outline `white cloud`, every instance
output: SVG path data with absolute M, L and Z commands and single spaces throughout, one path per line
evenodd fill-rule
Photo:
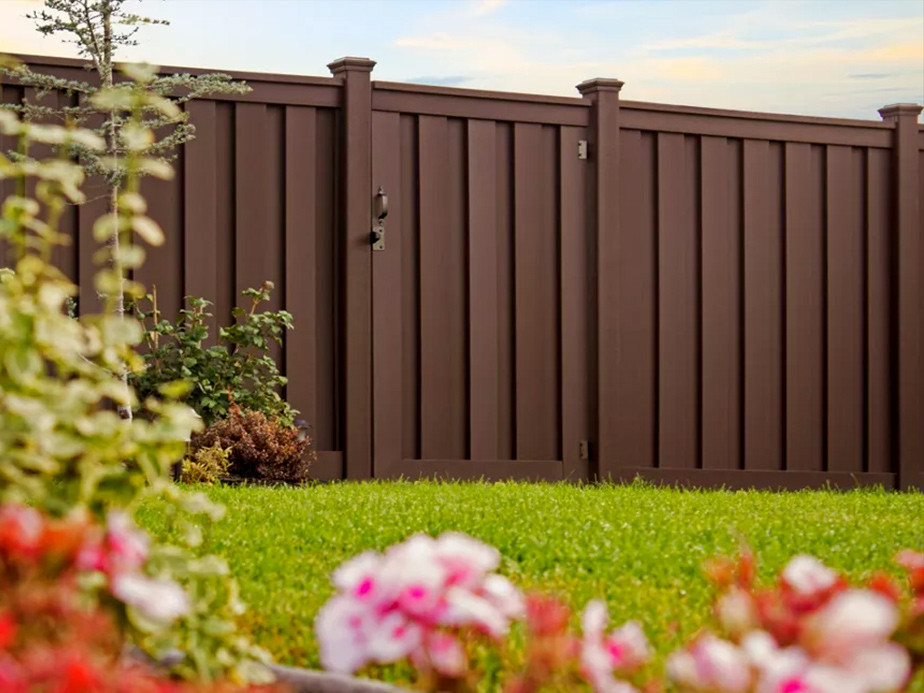
M 720 30 L 693 35 L 669 37 L 647 44 L 602 38 L 590 32 L 581 36 L 543 35 L 497 21 L 454 26 L 452 33 L 443 29 L 403 36 L 394 44 L 418 60 L 426 60 L 429 72 L 471 75 L 468 87 L 525 92 L 550 93 L 577 96 L 573 86 L 591 77 L 617 77 L 625 81 L 624 98 L 741 109 L 876 118 L 875 110 L 866 107 L 877 98 L 856 75 L 878 74 L 876 86 L 910 101 L 924 97 L 924 17 L 831 21 L 786 21 L 785 14 L 768 5 L 755 11 L 732 16 Z M 430 26 L 447 26 L 444 14 Z M 771 40 L 764 37 L 783 31 L 783 38 Z
M 477 16 L 484 16 L 493 13 L 499 9 L 502 5 L 506 4 L 507 0 L 477 0 L 476 4 L 473 10 L 473 14 Z

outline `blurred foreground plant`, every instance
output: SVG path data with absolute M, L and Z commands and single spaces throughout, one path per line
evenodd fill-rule
M 116 214 L 104 216 L 94 225 L 94 236 L 102 245 L 95 257 L 101 266 L 94 285 L 107 299 L 100 314 L 72 318 L 68 311 L 68 300 L 77 294 L 75 285 L 50 263 L 53 246 L 67 241 L 56 229 L 64 205 L 83 203 L 84 170 L 65 156 L 69 142 L 80 141 L 83 147 L 104 147 L 98 135 L 78 129 L 25 123 L 12 113 L 0 110 L 0 133 L 16 139 L 20 157 L 10 158 L 0 153 L 0 179 L 13 180 L 17 193 L 3 200 L 0 238 L 9 250 L 9 265 L 0 278 L 0 504 L 25 503 L 58 517 L 85 512 L 101 521 L 116 507 L 131 515 L 143 497 L 159 494 L 168 500 L 167 513 L 184 538 L 185 546 L 153 545 L 146 566 L 151 573 L 176 580 L 186 592 L 190 607 L 174 628 L 156 628 L 142 616 L 129 618 L 126 626 L 134 642 L 156 657 L 173 648 L 186 654 L 177 671 L 207 680 L 226 675 L 241 680 L 265 677 L 264 654 L 235 632 L 235 621 L 243 609 L 225 563 L 215 556 L 197 557 L 196 548 L 202 539 L 202 523 L 219 519 L 222 509 L 207 502 L 203 495 L 182 493 L 169 479 L 170 466 L 181 458 L 193 431 L 202 425 L 192 409 L 176 400 L 187 387 L 181 383 L 163 383 L 158 397 L 138 402 L 132 388 L 126 388 L 121 375 L 142 366 L 136 347 L 143 333 L 137 320 L 117 315 L 117 286 L 132 296 L 142 296 L 143 288 L 126 278 L 128 271 L 142 265 L 145 244 L 158 245 L 164 235 L 149 217 L 137 184 L 141 172 L 166 178 L 173 174 L 169 166 L 142 153 L 151 137 L 140 121 L 142 107 L 174 113 L 176 106 L 145 87 L 155 70 L 141 65 L 124 69 L 130 81 L 96 95 L 99 105 L 123 115 L 126 153 L 116 161 L 104 157 L 101 163 L 125 171 Z M 63 154 L 58 160 L 36 161 L 27 156 L 32 143 L 56 146 Z M 122 419 L 116 411 L 127 406 L 145 413 L 133 420 Z M 27 181 L 34 181 L 35 199 L 26 197 Z M 113 233 L 121 239 L 119 244 L 107 243 Z

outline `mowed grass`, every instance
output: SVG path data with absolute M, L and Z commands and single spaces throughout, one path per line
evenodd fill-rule
M 757 552 L 761 578 L 766 579 L 797 553 L 810 553 L 859 580 L 877 568 L 890 568 L 893 555 L 903 547 L 924 548 L 924 495 L 875 491 L 776 493 L 763 492 L 685 491 L 645 486 L 590 486 L 513 484 L 444 484 L 422 483 L 349 483 L 289 489 L 253 488 L 209 488 L 205 493 L 228 508 L 226 517 L 215 526 L 207 548 L 227 558 L 249 607 L 243 626 L 281 663 L 314 668 L 320 664 L 311 625 L 319 609 L 332 593 L 328 575 L 342 562 L 367 549 L 382 550 L 416 532 L 462 531 L 498 547 L 503 556 L 502 571 L 524 590 L 543 589 L 558 594 L 579 610 L 592 598 L 605 598 L 615 624 L 631 619 L 640 620 L 661 658 L 708 622 L 711 591 L 700 570 L 705 560 L 717 554 L 732 554 L 744 540 Z M 140 521 L 157 536 L 168 532 L 155 503 L 142 508 Z M 386 678 L 402 678 L 399 671 L 376 672 Z

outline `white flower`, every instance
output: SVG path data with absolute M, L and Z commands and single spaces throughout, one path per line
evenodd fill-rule
M 367 649 L 367 640 L 365 622 L 368 617 L 368 612 L 364 606 L 346 597 L 340 596 L 331 599 L 323 606 L 315 620 L 315 630 L 319 644 L 321 664 L 326 670 L 338 673 L 351 674 L 363 667 L 370 659 Z
M 852 589 L 839 594 L 808 619 L 805 639 L 808 647 L 816 656 L 838 663 L 846 663 L 862 650 L 884 644 L 894 632 L 899 620 L 899 611 L 895 604 L 884 596 L 868 590 Z
M 169 580 L 154 579 L 138 574 L 122 574 L 113 578 L 111 587 L 113 595 L 126 604 L 133 607 L 144 616 L 159 623 L 168 623 L 189 613 L 190 607 L 188 595 L 177 583 Z
M 742 589 L 735 588 L 719 596 L 715 606 L 716 617 L 724 629 L 730 634 L 738 636 L 751 630 L 758 625 L 758 616 L 756 606 L 752 597 Z
M 877 647 L 863 649 L 855 653 L 845 665 L 846 672 L 870 693 L 889 693 L 900 690 L 911 675 L 911 663 L 908 651 L 897 643 L 889 642 Z
M 802 596 L 812 596 L 833 587 L 837 581 L 837 574 L 812 556 L 806 555 L 797 555 L 791 559 L 781 574 L 784 583 L 796 593 Z
M 684 690 L 701 691 L 713 693 L 745 693 L 751 689 L 753 677 L 747 656 L 731 643 L 721 640 L 710 634 L 702 636 L 687 649 L 675 652 L 667 659 L 667 671 L 670 678 Z
M 490 637 L 499 638 L 507 634 L 509 627 L 509 620 L 496 606 L 486 599 L 471 592 L 460 588 L 451 588 L 446 595 L 447 608 L 440 621 L 441 625 L 454 626 L 474 626 L 486 632 Z
M 492 574 L 484 578 L 481 591 L 487 600 L 506 617 L 512 619 L 519 619 L 525 614 L 525 601 L 519 590 L 506 578 L 500 575 Z

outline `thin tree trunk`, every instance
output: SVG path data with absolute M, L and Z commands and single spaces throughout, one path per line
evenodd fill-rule
M 108 213 L 113 216 L 113 233 L 109 241 L 112 251 L 113 262 L 118 275 L 118 284 L 115 309 L 116 315 L 122 321 L 125 317 L 124 269 L 120 257 L 120 238 L 118 201 L 119 197 L 119 182 L 118 171 L 114 171 L 109 181 Z M 104 38 L 102 49 L 101 80 L 103 89 L 113 88 L 112 29 L 111 8 L 104 12 L 103 28 Z M 130 403 L 131 397 L 127 366 L 122 364 L 119 376 L 125 388 L 125 404 L 118 405 L 118 414 L 130 423 L 133 419 L 133 411 Z M 116 124 L 116 115 L 113 111 L 110 116 L 107 138 L 107 154 L 115 159 L 118 152 L 118 132 Z

